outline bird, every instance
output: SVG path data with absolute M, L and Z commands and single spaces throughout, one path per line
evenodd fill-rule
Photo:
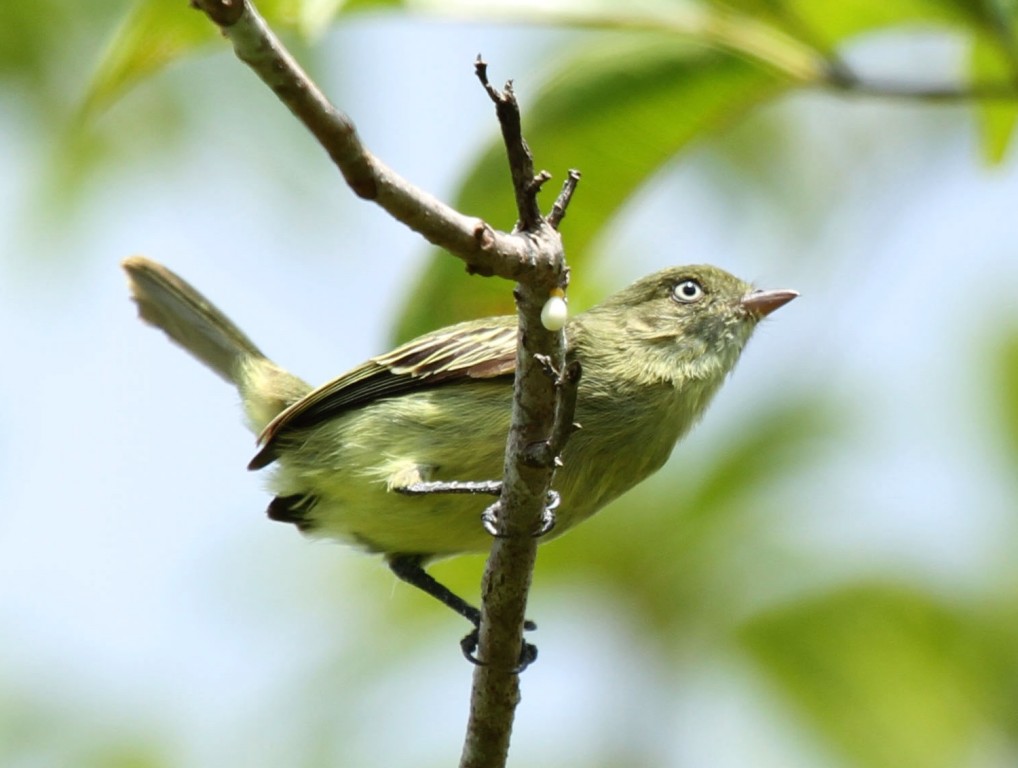
M 375 357 L 315 388 L 270 360 L 228 317 L 185 280 L 161 264 L 139 255 L 122 262 L 140 316 L 238 389 L 249 428 L 257 435 L 258 446 L 248 468 L 270 470 L 268 518 L 290 524 L 309 537 L 336 539 L 384 557 L 393 574 L 446 604 L 475 627 L 461 645 L 471 660 L 480 621 L 478 609 L 433 578 L 425 568 L 436 559 L 490 549 L 490 532 L 481 519 L 484 508 L 473 494 L 419 492 L 462 484 L 492 491 L 501 476 L 510 417 L 517 344 L 517 319 L 513 315 L 474 319 L 427 333 Z M 694 265 L 665 268 L 641 279 L 565 322 L 566 359 L 582 365 L 574 415 L 579 428 L 566 443 L 553 479 L 554 519 L 542 541 L 563 534 L 660 469 L 676 445 L 701 417 L 733 368 L 759 321 L 799 295 L 794 290 L 760 290 L 715 266 Z

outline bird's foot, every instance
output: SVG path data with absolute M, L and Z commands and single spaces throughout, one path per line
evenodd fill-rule
M 487 663 L 479 659 L 476 654 L 479 644 L 479 626 L 475 628 L 461 639 L 460 646 L 464 657 L 473 664 L 484 667 Z M 536 646 L 524 640 L 521 645 L 517 665 L 512 671 L 515 675 L 522 672 L 537 659 L 538 651 Z M 524 623 L 524 629 L 528 631 L 536 629 L 536 624 L 527 619 Z
M 539 525 L 532 535 L 536 538 L 543 537 L 552 531 L 556 524 L 555 510 L 559 507 L 561 500 L 560 494 L 554 490 L 549 490 L 547 496 L 547 502 L 542 512 Z M 501 531 L 499 523 L 500 502 L 496 501 L 484 510 L 481 517 L 483 526 L 490 535 L 497 538 L 503 538 L 507 535 Z

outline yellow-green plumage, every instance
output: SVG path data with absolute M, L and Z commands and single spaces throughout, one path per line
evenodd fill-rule
M 307 534 L 342 539 L 376 552 L 433 557 L 487 549 L 491 542 L 479 518 L 491 498 L 452 494 L 404 495 L 394 491 L 420 481 L 479 481 L 500 479 L 509 422 L 516 340 L 515 317 L 485 318 L 433 332 L 374 359 L 316 390 L 272 363 L 215 308 L 176 275 L 155 263 L 136 257 L 124 262 L 142 315 L 238 387 L 252 428 L 260 434 L 261 450 L 251 463 L 252 469 L 273 464 L 270 484 L 276 495 L 269 516 L 295 523 Z M 679 439 L 695 424 L 736 362 L 758 319 L 794 297 L 794 291 L 764 293 L 710 265 L 666 269 L 643 279 L 567 322 L 568 355 L 583 364 L 575 416 L 581 427 L 569 440 L 553 483 L 561 497 L 554 534 L 563 533 L 660 468 Z

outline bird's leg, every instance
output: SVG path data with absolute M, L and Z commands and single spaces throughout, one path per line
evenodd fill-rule
M 435 493 L 499 495 L 503 484 L 499 481 L 416 481 L 404 485 L 394 486 L 393 491 L 407 495 L 421 495 Z M 537 537 L 544 536 L 554 529 L 556 521 L 554 512 L 560 504 L 560 496 L 555 490 L 549 490 L 547 503 L 542 513 L 540 525 L 533 535 Z M 483 511 L 481 517 L 482 525 L 491 536 L 500 537 L 504 535 L 499 531 L 498 516 L 500 504 L 497 500 Z
M 407 554 L 392 554 L 387 557 L 388 565 L 395 575 L 402 580 L 420 589 L 438 600 L 477 627 L 480 622 L 480 611 L 436 580 L 424 570 L 423 565 L 425 560 L 424 556 Z
M 424 569 L 426 555 L 397 553 L 387 556 L 389 567 L 398 578 L 422 590 L 471 622 L 473 629 L 461 641 L 460 646 L 465 657 L 474 664 L 482 664 L 475 654 L 479 643 L 480 611 L 433 578 Z M 390 489 L 405 495 L 421 495 L 439 493 L 500 495 L 502 490 L 501 481 L 425 481 L 419 468 L 415 467 L 392 480 Z M 534 535 L 542 536 L 553 530 L 555 523 L 554 510 L 560 505 L 560 495 L 554 491 L 549 491 L 547 505 L 543 511 L 540 526 Z M 481 518 L 482 526 L 493 536 L 502 536 L 498 522 L 499 501 L 484 509 Z M 537 647 L 525 641 L 521 645 L 518 665 L 515 671 L 519 673 L 537 658 Z M 535 622 L 525 620 L 524 630 L 536 630 Z
M 501 481 L 418 481 L 404 485 L 394 486 L 393 490 L 399 493 L 409 495 L 420 495 L 436 493 L 497 495 L 501 493 L 502 485 Z
M 480 611 L 429 575 L 424 569 L 425 556 L 417 554 L 397 554 L 389 554 L 386 559 L 391 570 L 398 578 L 430 595 L 470 622 L 474 627 L 460 642 L 461 649 L 465 657 L 474 664 L 484 664 L 474 655 L 479 643 Z M 537 647 L 524 641 L 520 651 L 519 662 L 516 671 L 520 672 L 537 658 Z M 524 629 L 529 631 L 537 628 L 534 622 L 527 619 L 524 623 Z

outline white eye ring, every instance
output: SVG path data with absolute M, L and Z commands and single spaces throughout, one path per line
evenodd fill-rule
M 683 303 L 692 303 L 698 301 L 703 298 L 704 292 L 700 283 L 693 279 L 686 279 L 676 284 L 672 291 L 672 297 L 677 301 Z

